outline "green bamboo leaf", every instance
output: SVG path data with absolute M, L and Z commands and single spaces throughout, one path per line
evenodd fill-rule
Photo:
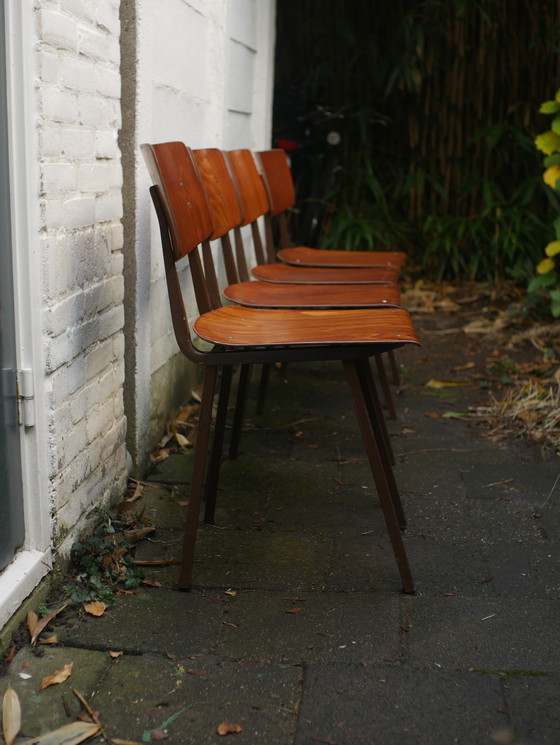
M 556 113 L 556 112 L 560 111 L 560 102 L 555 100 L 550 100 L 543 103 L 539 109 L 539 113 L 550 114 Z
M 560 135 L 560 117 L 555 117 L 552 122 L 551 125 L 551 129 L 555 134 Z

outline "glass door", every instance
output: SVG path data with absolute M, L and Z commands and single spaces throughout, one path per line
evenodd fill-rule
M 7 115 L 5 22 L 4 17 L 4 0 L 0 0 L 0 570 L 10 563 L 18 547 L 22 545 L 24 538 L 24 524 L 22 490 L 22 474 L 17 387 L 17 372 L 12 255 L 9 181 Z

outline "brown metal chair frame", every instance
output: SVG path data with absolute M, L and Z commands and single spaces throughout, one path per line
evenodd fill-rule
M 343 365 L 400 575 L 404 592 L 414 592 L 414 585 L 400 527 L 404 522 L 404 514 L 385 448 L 379 424 L 379 406 L 371 378 L 369 357 L 409 343 L 418 344 L 418 339 L 409 316 L 404 310 L 396 308 L 375 310 L 288 310 L 254 309 L 233 305 L 222 307 L 216 303 L 216 276 L 208 240 L 213 231 L 209 209 L 201 185 L 198 193 L 193 176 L 198 176 L 191 152 L 181 143 L 166 143 L 158 145 L 141 145 L 142 151 L 154 185 L 150 190 L 158 218 L 173 326 L 179 348 L 187 358 L 203 366 L 204 374 L 199 422 L 184 535 L 179 586 L 184 589 L 190 589 L 195 547 L 211 424 L 213 401 L 220 369 L 227 384 L 221 386 L 217 418 L 224 418 L 232 366 L 290 361 L 340 360 Z M 193 324 L 193 330 L 202 339 L 213 344 L 211 351 L 200 351 L 193 342 L 186 313 L 176 263 L 187 257 L 200 314 Z M 223 426 L 217 421 L 216 432 L 223 432 Z

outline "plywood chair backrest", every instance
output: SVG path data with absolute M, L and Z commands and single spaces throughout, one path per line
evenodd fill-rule
M 213 231 L 211 216 L 205 193 L 200 182 L 191 151 L 182 142 L 170 142 L 158 144 L 142 144 L 141 148 L 152 182 L 157 188 L 159 197 L 167 218 L 172 244 L 174 261 L 179 261 L 212 235 Z
M 252 152 L 246 149 L 230 151 L 227 155 L 233 177 L 237 188 L 243 216 L 243 225 L 250 225 L 257 264 L 275 263 L 276 259 L 272 229 L 270 219 L 270 203 L 262 176 L 259 171 Z M 264 216 L 265 230 L 264 246 L 257 221 Z M 236 232 L 236 241 L 239 237 L 239 228 Z M 240 269 L 240 273 L 243 279 L 243 273 Z
M 212 148 L 210 149 L 198 149 L 193 151 L 194 158 L 206 193 L 212 217 L 213 227 L 212 240 L 220 238 L 242 223 L 242 215 L 237 192 L 229 171 L 228 164 L 221 150 Z
M 267 192 L 251 151 L 247 149 L 228 151 L 227 156 L 234 179 L 237 185 L 243 220 L 243 225 L 248 225 L 269 212 L 270 208 Z
M 268 195 L 272 217 L 278 216 L 294 206 L 296 201 L 294 185 L 286 153 L 281 149 L 273 149 L 256 153 L 261 167 L 264 181 Z

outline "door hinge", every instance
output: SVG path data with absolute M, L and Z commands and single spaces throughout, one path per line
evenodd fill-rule
M 35 426 L 34 391 L 34 386 L 33 371 L 30 369 L 19 369 L 17 372 L 17 389 L 18 409 L 19 423 L 26 427 L 31 427 Z

